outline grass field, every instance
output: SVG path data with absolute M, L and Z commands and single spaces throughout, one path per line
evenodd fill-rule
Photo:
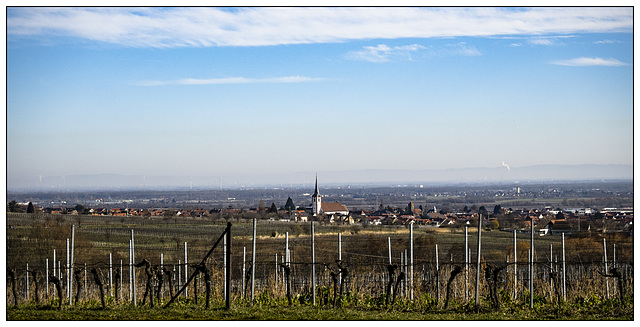
M 364 320 L 374 321 L 383 320 L 435 320 L 439 321 L 454 320 L 617 320 L 627 321 L 633 320 L 633 306 L 623 306 L 615 300 L 605 300 L 586 299 L 575 303 L 558 306 L 543 303 L 540 300 L 532 310 L 523 305 L 511 304 L 503 306 L 499 311 L 484 307 L 476 307 L 472 304 L 444 309 L 401 301 L 392 306 L 349 305 L 341 308 L 294 304 L 289 307 L 283 299 L 281 303 L 262 304 L 251 306 L 247 303 L 234 303 L 230 309 L 225 308 L 224 303 L 216 302 L 208 309 L 192 303 L 178 303 L 168 308 L 143 306 L 121 305 L 101 309 L 99 303 L 91 302 L 76 306 L 57 310 L 48 305 L 21 305 L 7 308 L 7 320 L 60 320 L 106 320 L 110 321 L 121 320 L 227 320 L 231 321 L 264 320 L 290 321 L 295 320 L 343 321 Z
M 132 218 L 7 215 L 7 268 L 16 270 L 17 307 L 11 290 L 7 287 L 7 320 L 362 320 L 633 320 L 633 247 L 631 238 L 614 234 L 567 238 L 568 283 L 567 302 L 558 301 L 557 284 L 552 281 L 552 273 L 559 270 L 560 236 L 535 236 L 536 264 L 534 309 L 530 309 L 527 282 L 527 253 L 529 246 L 529 234 L 518 234 L 518 281 L 515 289 L 514 272 L 508 264 L 501 274 L 498 289 L 501 301 L 500 309 L 493 309 L 487 281 L 481 273 L 479 307 L 474 304 L 474 293 L 477 228 L 468 228 L 468 243 L 473 255 L 467 279 L 461 274 L 453 280 L 450 306 L 444 310 L 446 282 L 455 267 L 464 266 L 465 229 L 415 227 L 414 232 L 415 300 L 409 300 L 408 287 L 404 283 L 394 304 L 384 304 L 389 241 L 393 250 L 393 263 L 400 264 L 402 255 L 409 247 L 409 227 L 315 224 L 315 249 L 319 305 L 310 304 L 311 239 L 309 223 L 259 222 L 257 233 L 256 270 L 256 306 L 250 307 L 243 298 L 244 259 L 251 257 L 252 225 L 251 221 L 233 220 L 232 291 L 233 304 L 230 310 L 223 309 L 222 247 L 217 248 L 206 264 L 212 269 L 212 309 L 205 310 L 202 279 L 198 280 L 200 305 L 193 303 L 195 288 L 191 288 L 187 297 L 179 297 L 176 304 L 166 309 L 140 304 L 146 281 L 142 267 L 137 271 L 138 307 L 131 304 L 128 280 L 128 243 L 133 229 L 135 234 L 137 263 L 145 257 L 157 268 L 162 254 L 166 267 L 180 268 L 178 261 L 184 259 L 184 242 L 188 243 L 190 263 L 199 262 L 226 228 L 226 222 L 195 219 L 147 220 Z M 107 273 L 110 253 L 117 268 L 124 261 L 120 303 L 115 303 L 113 295 L 107 296 L 107 309 L 101 309 L 96 285 L 86 269 L 80 301 L 70 306 L 65 299 L 62 310 L 57 310 L 53 287 L 46 296 L 42 290 L 46 268 L 51 269 L 52 251 L 57 250 L 57 261 L 65 261 L 65 239 L 70 238 L 71 224 L 75 224 L 76 267 L 100 268 Z M 513 260 L 513 233 L 487 229 L 482 234 L 482 267 L 505 265 Z M 626 305 L 621 303 L 615 281 L 601 277 L 603 237 L 614 250 L 615 260 L 625 272 Z M 336 309 L 331 304 L 334 296 L 329 267 L 335 267 L 339 244 L 339 233 L 343 262 L 350 270 L 345 295 Z M 293 301 L 290 305 L 286 296 L 280 263 L 283 257 L 287 233 L 292 260 Z M 37 271 L 40 285 L 39 304 L 34 301 L 34 280 L 29 276 L 30 296 L 26 294 L 25 264 L 31 272 Z M 166 285 L 158 303 L 166 303 L 169 297 Z

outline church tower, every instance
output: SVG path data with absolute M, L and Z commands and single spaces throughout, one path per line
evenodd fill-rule
M 317 175 L 316 177 L 315 190 L 312 196 L 312 213 L 314 217 L 322 212 L 321 205 L 321 196 L 319 193 L 318 188 Z

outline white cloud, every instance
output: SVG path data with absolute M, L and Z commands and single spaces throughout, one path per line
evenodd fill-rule
M 605 59 L 596 57 L 592 58 L 585 57 L 581 57 L 567 60 L 560 60 L 551 62 L 552 64 L 566 66 L 624 66 L 629 65 L 614 58 Z
M 594 42 L 594 44 L 609 44 L 622 43 L 618 40 L 602 40 Z
M 451 54 L 453 54 L 465 56 L 478 56 L 482 55 L 480 51 L 476 48 L 474 46 L 470 46 L 465 43 L 467 42 L 461 42 L 454 44 L 450 44 L 448 45 L 451 50 Z
M 389 47 L 387 44 L 380 44 L 376 46 L 365 46 L 362 50 L 349 52 L 346 56 L 347 58 L 357 60 L 363 60 L 371 62 L 388 62 L 393 57 L 401 57 L 410 60 L 412 59 L 411 54 L 427 48 L 423 46 L 415 44 L 402 46 Z
M 550 34 L 632 32 L 633 24 L 633 9 L 628 7 L 562 7 L 510 8 L 494 7 L 473 8 L 453 7 L 437 8 L 387 7 L 383 8 L 367 7 L 268 7 L 231 9 L 204 7 L 170 8 L 92 7 L 88 8 L 70 7 L 47 8 L 43 7 L 8 7 L 6 24 L 8 41 L 14 41 L 23 37 L 47 40 L 56 35 L 132 47 L 197 47 L 220 46 L 259 46 L 289 44 L 341 42 L 348 40 L 367 39 L 423 38 L 467 36 L 546 35 Z
M 534 39 L 530 39 L 527 41 L 531 44 L 538 45 L 547 45 L 545 46 L 553 45 L 554 43 L 551 39 L 545 38 L 532 38 Z
M 451 56 L 455 55 L 468 56 L 479 56 L 483 54 L 475 47 L 469 45 L 465 42 L 458 43 L 449 44 L 440 48 L 431 47 L 415 44 L 391 47 L 385 44 L 380 44 L 376 46 L 366 46 L 359 50 L 348 52 L 345 57 L 354 60 L 361 60 L 379 63 L 388 62 L 394 59 L 398 59 L 413 60 L 414 55 L 418 55 L 427 57 L 436 56 Z
M 230 77 L 224 78 L 211 78 L 207 79 L 191 78 L 186 78 L 177 80 L 161 81 L 156 80 L 144 81 L 137 83 L 137 85 L 144 86 L 178 85 L 211 85 L 234 84 L 243 84 L 266 83 L 299 83 L 325 80 L 322 78 L 316 78 L 301 76 L 286 76 L 284 77 L 262 78 Z

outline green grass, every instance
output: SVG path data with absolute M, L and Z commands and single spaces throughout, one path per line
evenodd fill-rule
M 209 309 L 205 309 L 203 304 L 196 305 L 190 301 L 179 301 L 168 308 L 157 306 L 151 309 L 148 305 L 109 305 L 107 309 L 101 309 L 98 302 L 90 301 L 71 307 L 65 306 L 60 310 L 50 304 L 30 304 L 7 307 L 7 320 L 149 320 L 228 320 L 232 321 L 263 320 L 293 321 L 297 320 L 322 321 L 347 320 L 353 321 L 364 320 L 487 320 L 633 320 L 633 305 L 620 305 L 618 300 L 603 300 L 594 296 L 571 303 L 554 304 L 546 302 L 544 298 L 535 298 L 533 310 L 526 303 L 504 302 L 499 311 L 485 306 L 476 307 L 472 302 L 465 304 L 454 304 L 447 310 L 433 306 L 434 302 L 408 301 L 398 301 L 394 306 L 389 306 L 363 303 L 356 305 L 347 303 L 345 307 L 317 306 L 295 303 L 289 305 L 282 299 L 272 299 L 266 303 L 262 303 L 251 306 L 247 303 L 237 300 L 228 311 L 222 301 L 215 301 Z

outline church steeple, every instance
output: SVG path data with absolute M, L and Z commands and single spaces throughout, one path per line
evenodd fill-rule
M 317 174 L 316 177 L 315 190 L 312 196 L 312 212 L 314 216 L 320 214 L 322 211 L 321 199 L 321 195 L 319 194 L 317 178 Z
M 315 189 L 315 190 L 312 196 L 313 197 L 315 197 L 319 195 L 318 185 L 317 176 L 316 174 Z

